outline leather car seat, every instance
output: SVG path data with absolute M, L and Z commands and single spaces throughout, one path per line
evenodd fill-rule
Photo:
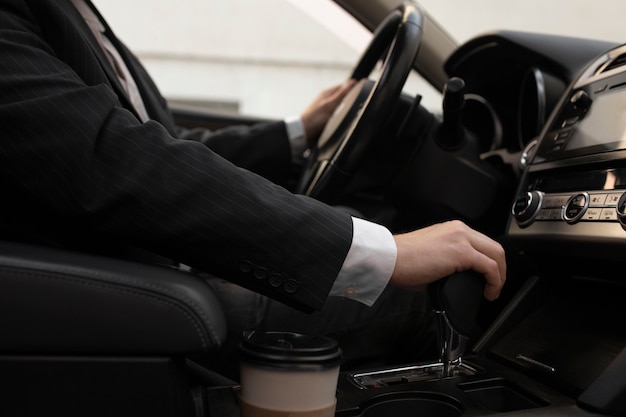
M 26 244 L 0 241 L 0 415 L 38 416 L 45 415 L 82 416 L 193 416 L 202 414 L 202 385 L 195 384 L 190 377 L 188 355 L 212 355 L 226 339 L 226 322 L 217 297 L 200 276 L 171 267 L 153 265 Z

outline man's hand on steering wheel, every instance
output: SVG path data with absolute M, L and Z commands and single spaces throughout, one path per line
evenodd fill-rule
M 410 3 L 405 3 L 393 11 L 379 26 L 374 33 L 373 38 L 356 65 L 350 79 L 359 81 L 352 85 L 345 84 L 337 90 L 326 90 L 329 98 L 327 123 L 323 125 L 321 118 L 309 122 L 314 137 L 321 133 L 319 139 L 313 148 L 296 191 L 332 204 L 333 200 L 340 194 L 355 172 L 365 150 L 373 143 L 381 128 L 390 116 L 417 56 L 421 40 L 423 21 L 423 16 L 419 8 Z M 375 80 L 367 79 L 381 61 L 382 65 Z
M 300 115 L 307 138 L 307 143 L 310 148 L 316 144 L 320 134 L 330 118 L 351 88 L 356 84 L 356 80 L 351 79 L 343 83 L 327 88 L 321 91 L 309 105 L 305 109 Z

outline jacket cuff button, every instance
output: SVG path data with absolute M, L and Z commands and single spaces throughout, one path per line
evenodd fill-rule
M 254 270 L 254 277 L 259 280 L 261 280 L 266 279 L 268 275 L 268 271 L 264 268 L 260 267 Z
M 253 268 L 252 264 L 250 261 L 244 260 L 246 261 L 242 261 L 239 266 L 240 271 L 247 273 L 251 272 Z
M 272 273 L 274 274 L 271 274 L 268 281 L 270 286 L 274 288 L 278 288 L 283 284 L 283 280 L 282 275 L 277 273 Z
M 298 290 L 298 286 L 297 282 L 293 279 L 289 279 L 284 282 L 283 287 L 284 291 L 289 294 L 293 294 L 294 293 Z

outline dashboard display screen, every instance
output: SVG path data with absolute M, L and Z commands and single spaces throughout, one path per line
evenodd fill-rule
M 610 84 L 605 83 L 600 86 L 596 84 L 590 85 L 573 93 L 569 101 L 564 103 L 559 115 L 552 124 L 551 128 L 545 135 L 541 142 L 534 162 L 537 163 L 585 155 L 607 152 L 626 148 L 626 83 Z
M 622 89 L 617 89 L 596 96 L 591 106 L 589 111 L 576 127 L 572 133 L 571 137 L 564 148 L 564 152 L 586 148 L 590 151 L 599 146 L 598 151 L 615 149 L 624 147 L 626 144 L 626 92 Z

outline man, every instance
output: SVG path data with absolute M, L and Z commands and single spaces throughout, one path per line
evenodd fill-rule
M 507 275 L 502 246 L 459 222 L 449 222 L 394 237 L 384 227 L 361 220 L 305 196 L 294 195 L 276 184 L 289 168 L 299 145 L 288 130 L 294 125 L 281 122 L 229 129 L 215 133 L 177 128 L 156 86 L 130 52 L 119 42 L 89 2 L 65 0 L 0 0 L 0 179 L 5 194 L 0 212 L 6 220 L 0 227 L 2 237 L 109 252 L 123 245 L 149 251 L 217 276 L 304 312 L 322 310 L 332 294 L 369 306 L 375 305 L 384 290 L 395 287 L 414 290 L 456 271 L 473 269 L 485 275 L 485 298 L 496 299 Z M 350 86 L 351 82 L 325 91 L 301 114 L 301 128 L 312 141 Z

